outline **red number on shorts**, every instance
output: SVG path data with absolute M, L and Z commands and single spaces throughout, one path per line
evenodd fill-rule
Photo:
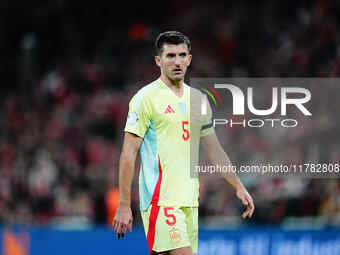
M 169 214 L 168 212 L 169 210 L 173 210 L 175 208 L 171 207 L 168 207 L 164 208 L 164 215 L 168 218 L 170 218 L 173 220 L 169 221 L 169 219 L 166 220 L 166 222 L 169 226 L 173 226 L 176 222 L 176 218 L 174 214 Z
M 189 131 L 186 127 L 185 129 L 185 125 L 187 125 L 190 123 L 187 121 L 182 121 L 182 129 L 184 133 L 183 132 L 182 137 L 185 141 L 189 139 L 190 137 Z

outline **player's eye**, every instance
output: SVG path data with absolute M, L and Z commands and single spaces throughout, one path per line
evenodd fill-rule
M 170 59 L 175 57 L 175 54 L 171 53 L 168 53 L 167 55 L 167 59 L 168 57 Z
M 180 53 L 181 58 L 182 57 L 186 57 L 188 55 L 185 53 Z

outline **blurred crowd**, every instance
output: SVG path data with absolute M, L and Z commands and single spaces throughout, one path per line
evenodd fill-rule
M 123 5 L 120 13 L 105 3 L 74 3 L 61 0 L 43 2 L 23 3 L 4 1 L 0 4 L 0 50 L 3 56 L 0 62 L 0 72 L 2 76 L 0 134 L 0 224 L 51 224 L 69 221 L 103 224 L 110 222 L 117 206 L 118 164 L 129 100 L 137 90 L 158 77 L 159 71 L 154 62 L 154 40 L 161 31 L 172 29 L 180 30 L 188 35 L 192 43 L 193 61 L 187 76 L 190 84 L 190 77 L 336 77 L 340 75 L 340 3 L 334 0 L 298 1 L 257 1 L 253 3 L 233 1 L 227 4 L 217 1 L 170 1 L 161 13 L 154 10 L 157 6 L 136 3 L 135 10 Z M 302 163 L 309 162 L 340 162 L 339 117 L 340 101 L 335 98 L 340 88 L 336 86 L 330 89 L 321 87 L 314 89 L 313 100 L 319 96 L 327 101 L 315 100 L 313 124 L 295 129 L 265 129 L 233 128 L 226 131 L 216 130 L 221 142 L 233 161 L 245 163 L 264 160 Z M 326 224 L 340 224 L 340 181 L 335 179 L 281 178 L 243 178 L 245 183 L 255 198 L 256 212 L 252 223 L 283 223 L 288 217 L 317 216 L 326 218 Z M 208 221 L 219 216 L 238 216 L 242 208 L 231 189 L 220 178 L 209 176 L 201 179 L 200 219 Z M 133 185 L 133 210 L 138 218 L 138 186 L 136 174 Z

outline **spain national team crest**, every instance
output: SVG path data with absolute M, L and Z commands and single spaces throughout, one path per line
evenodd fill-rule
M 169 231 L 170 237 L 170 239 L 173 241 L 171 242 L 178 243 L 181 241 L 181 234 L 179 230 L 180 229 L 178 229 L 174 227 Z

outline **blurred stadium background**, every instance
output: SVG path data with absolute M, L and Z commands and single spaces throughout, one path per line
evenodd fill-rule
M 193 62 L 187 77 L 337 77 L 340 73 L 340 2 L 335 0 L 269 1 L 221 1 L 111 2 L 103 1 L 87 2 L 59 0 L 33 1 L 1 0 L 0 5 L 0 71 L 2 82 L 0 89 L 1 104 L 0 133 L 0 197 L 1 251 L 3 255 L 105 253 L 117 254 L 127 249 L 125 254 L 146 254 L 147 250 L 138 211 L 138 189 L 136 178 L 133 187 L 133 207 L 136 231 L 128 236 L 123 242 L 117 242 L 109 228 L 118 202 L 118 162 L 129 99 L 140 87 L 158 77 L 159 71 L 154 62 L 154 40 L 159 33 L 168 30 L 179 30 L 188 35 L 192 43 Z M 340 222 L 340 181 L 336 179 L 260 178 L 244 180 L 255 199 L 256 211 L 252 220 L 242 221 L 240 217 L 241 204 L 236 200 L 232 191 L 221 179 L 211 177 L 201 179 L 200 223 L 202 227 L 200 241 L 200 254 L 340 254 L 340 237 L 338 229 Z M 227 143 L 232 160 L 246 162 L 260 153 L 261 157 L 282 158 L 296 162 L 314 161 L 340 163 L 339 116 L 340 100 L 334 100 L 335 104 L 330 110 L 320 103 L 312 110 L 322 113 L 317 125 L 308 129 L 275 135 L 275 142 L 266 142 L 271 139 L 269 132 L 257 132 L 247 129 L 233 130 L 221 143 Z M 325 91 L 320 87 L 320 95 Z

